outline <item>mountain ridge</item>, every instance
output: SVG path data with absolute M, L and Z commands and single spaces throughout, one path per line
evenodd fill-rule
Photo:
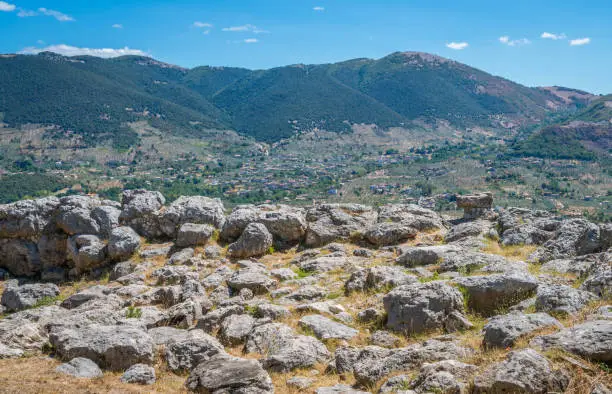
M 461 127 L 478 126 L 501 127 L 495 117 L 506 117 L 516 124 L 532 123 L 542 119 L 550 112 L 576 108 L 584 103 L 583 97 L 589 93 L 567 88 L 562 88 L 580 93 L 580 100 L 561 96 L 548 89 L 527 87 L 447 58 L 420 52 L 396 52 L 379 59 L 360 58 L 326 64 L 281 66 L 265 70 L 250 70 L 245 68 L 201 66 L 188 69 L 142 56 L 125 56 L 109 59 L 86 56 L 67 57 L 47 52 L 37 55 L 6 55 L 0 58 L 0 109 L 4 122 L 13 125 L 32 123 L 52 124 L 90 136 L 92 141 L 112 137 L 126 122 L 146 118 L 170 132 L 197 136 L 201 128 L 232 129 L 259 140 L 273 142 L 299 132 L 318 128 L 336 132 L 349 131 L 351 124 L 374 124 L 383 128 L 406 125 L 417 119 L 444 120 Z

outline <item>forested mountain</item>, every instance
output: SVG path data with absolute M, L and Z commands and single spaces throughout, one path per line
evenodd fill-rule
M 505 117 L 519 123 L 535 122 L 551 111 L 571 107 L 575 104 L 544 89 L 529 88 L 447 59 L 428 54 L 407 52 L 392 54 L 379 60 L 361 59 L 327 65 L 298 65 L 255 71 L 237 68 L 213 67 L 200 67 L 189 70 L 144 57 L 130 56 L 111 59 L 88 57 L 65 57 L 50 53 L 35 55 L 7 55 L 0 57 L 0 110 L 4 122 L 12 126 L 30 123 L 57 125 L 84 135 L 90 141 L 112 138 L 123 138 L 124 122 L 146 118 L 168 132 L 195 135 L 203 128 L 232 129 L 260 140 L 273 141 L 290 136 L 297 130 L 325 129 L 329 131 L 347 131 L 353 123 L 375 124 L 381 127 L 402 126 L 416 119 L 449 121 L 460 126 L 491 125 L 494 118 Z
M 595 99 L 590 105 L 556 124 L 545 127 L 529 136 L 523 141 L 518 142 L 515 147 L 516 151 L 521 155 L 564 159 L 594 159 L 598 153 L 609 157 L 612 152 L 612 94 Z

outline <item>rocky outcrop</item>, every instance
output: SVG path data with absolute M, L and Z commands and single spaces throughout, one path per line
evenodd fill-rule
M 353 204 L 323 204 L 307 211 L 306 218 L 308 223 L 308 227 L 305 240 L 305 244 L 310 247 L 318 247 L 339 240 L 346 240 L 352 237 L 359 237 L 365 232 L 367 228 L 375 223 L 377 219 L 377 213 L 373 208 L 361 205 Z
M 479 193 L 481 194 L 467 195 L 457 195 L 456 200 L 457 208 L 464 209 L 464 218 L 468 219 L 472 219 L 480 216 L 487 211 L 491 209 L 493 201 L 492 193 Z
M 268 374 L 256 360 L 244 359 L 227 355 L 218 355 L 207 361 L 201 363 L 191 371 L 186 383 L 186 387 L 192 391 L 204 393 L 250 393 L 271 394 L 275 393 L 271 378 Z
M 393 204 L 374 208 L 350 204 L 321 204 L 305 209 L 280 205 L 238 206 L 226 217 L 220 200 L 184 196 L 167 205 L 159 192 L 125 191 L 122 205 L 91 196 L 40 199 L 0 206 L 0 358 L 23 358 L 21 365 L 53 348 L 53 356 L 65 362 L 57 371 L 77 376 L 98 377 L 103 369 L 124 373 L 104 376 L 128 384 L 153 384 L 158 388 L 182 380 L 189 390 L 214 393 L 329 392 L 365 392 L 379 386 L 381 392 L 429 393 L 498 392 L 562 392 L 571 378 L 598 394 L 608 388 L 594 384 L 599 374 L 591 373 L 592 363 L 611 363 L 611 306 L 605 304 L 612 292 L 612 268 L 609 248 L 610 226 L 523 208 L 491 209 L 485 197 L 466 198 L 460 203 L 478 218 L 451 219 L 413 204 Z M 507 245 L 534 244 L 538 249 L 529 262 L 503 256 Z M 86 382 L 95 392 L 97 381 Z M 488 317 L 481 331 L 478 321 Z
M 1 298 L 1 305 L 5 307 L 7 311 L 17 311 L 34 307 L 42 301 L 49 300 L 53 301 L 59 294 L 60 290 L 57 285 L 53 284 L 45 283 L 25 284 L 20 286 L 17 280 L 12 280 L 7 283 Z
M 83 357 L 91 360 L 101 367 L 116 371 L 124 370 L 137 363 L 151 364 L 153 360 L 153 345 L 151 337 L 143 330 L 126 326 L 115 326 L 91 325 L 81 328 L 59 327 L 53 330 L 49 338 L 51 343 L 57 351 L 58 355 L 64 359 L 70 360 L 77 357 Z
M 608 320 L 594 320 L 570 327 L 553 334 L 534 338 L 531 343 L 532 345 L 543 349 L 558 348 L 583 357 L 589 360 L 608 362 L 612 361 L 612 321 Z
M 518 339 L 528 334 L 546 327 L 556 327 L 561 328 L 563 327 L 558 320 L 545 313 L 524 314 L 519 312 L 496 316 L 490 319 L 485 325 L 483 329 L 484 333 L 483 344 L 487 347 L 507 348 L 513 346 Z
M 475 378 L 474 383 L 474 393 L 536 393 L 563 392 L 569 383 L 569 378 L 562 371 L 554 370 L 551 363 L 545 358 L 532 349 L 511 352 L 505 360 L 492 366 L 483 373 Z
M 231 257 L 238 258 L 246 258 L 256 256 L 261 256 L 267 253 L 273 243 L 273 238 L 272 236 L 264 225 L 260 223 L 250 223 L 244 230 L 238 240 L 229 246 L 228 253 Z
M 527 273 L 519 271 L 509 273 L 466 277 L 455 279 L 456 283 L 462 288 L 467 298 L 468 306 L 477 312 L 490 316 L 502 310 L 506 309 L 535 294 L 539 283 L 536 278 Z
M 289 327 L 280 323 L 271 323 L 258 326 L 250 333 L 245 346 L 246 353 L 258 353 L 265 356 L 261 360 L 262 365 L 267 369 L 274 371 L 285 372 L 298 368 L 303 368 L 315 365 L 317 363 L 326 360 L 329 356 L 329 352 L 323 343 L 311 336 L 298 335 Z
M 393 290 L 384 297 L 383 301 L 387 316 L 387 327 L 393 330 L 409 333 L 420 333 L 440 328 L 449 331 L 453 331 L 469 327 L 470 323 L 463 314 L 463 299 L 461 294 L 457 289 L 442 282 L 430 282 L 401 286 Z

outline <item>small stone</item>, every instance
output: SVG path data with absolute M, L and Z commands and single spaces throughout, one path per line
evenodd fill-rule
M 77 357 L 66 363 L 62 364 L 55 369 L 56 372 L 65 374 L 80 378 L 98 378 L 104 376 L 101 370 L 96 363 L 86 358 L 82 357 Z
M 146 385 L 150 385 L 155 383 L 156 379 L 155 369 L 153 367 L 143 364 L 135 364 L 128 369 L 122 376 L 120 380 L 124 383 L 128 383 Z

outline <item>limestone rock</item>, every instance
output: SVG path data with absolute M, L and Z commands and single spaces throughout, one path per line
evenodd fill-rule
M 102 372 L 96 363 L 86 358 L 78 357 L 73 359 L 66 363 L 62 364 L 55 369 L 56 372 L 65 374 L 80 378 L 98 378 L 103 376 Z
M 553 370 L 551 363 L 545 358 L 532 349 L 525 349 L 509 353 L 505 360 L 492 366 L 483 373 L 477 376 L 474 381 L 474 393 L 485 393 L 489 394 L 502 393 L 536 393 L 563 392 L 569 383 L 569 378 L 560 372 Z
M 140 242 L 140 237 L 134 230 L 129 227 L 118 227 L 111 230 L 110 237 L 108 243 L 108 254 L 110 258 L 115 261 L 121 261 L 130 258 L 139 249 L 141 241 Z
M 545 349 L 555 348 L 559 348 L 590 360 L 608 362 L 612 361 L 612 321 L 608 320 L 594 320 L 573 326 L 562 330 L 554 334 L 536 337 L 531 341 L 531 345 Z
M 563 327 L 559 321 L 545 313 L 541 313 L 525 314 L 516 312 L 505 315 L 496 316 L 490 319 L 484 326 L 484 337 L 483 342 L 486 347 L 494 347 L 505 348 L 513 346 L 516 340 L 525 335 L 545 327 Z
M 200 364 L 192 370 L 185 384 L 189 390 L 199 392 L 221 393 L 268 394 L 274 394 L 274 388 L 270 377 L 268 374 L 256 360 L 243 359 L 226 355 L 218 355 Z
M 501 274 L 496 274 L 485 276 L 472 276 L 459 278 L 455 280 L 465 291 L 467 295 L 469 307 L 480 313 L 491 316 L 498 311 L 516 304 L 523 300 L 528 298 L 535 293 L 538 286 L 538 282 L 536 278 L 525 272 L 518 271 Z
M 151 364 L 153 360 L 153 346 L 151 337 L 145 332 L 136 328 L 121 326 L 106 326 L 94 324 L 80 328 L 60 327 L 53 329 L 50 335 L 50 342 L 55 348 L 58 355 L 65 359 L 72 359 L 76 357 L 84 357 L 90 359 L 100 366 L 114 371 L 126 369 L 132 365 L 139 363 Z
M 145 385 L 149 385 L 154 384 L 156 380 L 156 376 L 154 368 L 148 365 L 142 364 L 135 364 L 125 371 L 125 373 L 121 376 L 120 380 L 124 383 L 128 383 Z
M 1 298 L 1 304 L 6 307 L 8 311 L 18 311 L 36 306 L 38 302 L 42 301 L 45 299 L 54 298 L 59 295 L 60 291 L 57 285 L 48 283 L 25 284 L 20 286 L 16 280 L 8 282 Z
M 233 243 L 229 246 L 228 253 L 231 257 L 240 258 L 246 258 L 254 256 L 260 256 L 267 253 L 273 242 L 272 236 L 263 224 L 259 223 L 252 223 L 247 226 L 242 234 L 237 241 Z
M 340 323 L 338 323 L 326 317 L 319 315 L 308 315 L 301 318 L 299 322 L 300 326 L 307 328 L 313 331 L 317 338 L 325 340 L 330 339 L 343 339 L 348 340 L 357 335 L 359 331 Z
M 382 299 L 388 316 L 387 321 L 387 327 L 393 330 L 414 333 L 419 333 L 435 329 L 442 328 L 451 331 L 461 328 L 460 322 L 463 318 L 463 300 L 461 294 L 457 289 L 442 282 L 430 282 L 401 286 L 393 290 Z
M 176 241 L 176 245 L 180 247 L 185 247 L 194 246 L 205 245 L 214 233 L 214 228 L 210 225 L 205 224 L 201 224 L 185 223 L 179 228 Z

